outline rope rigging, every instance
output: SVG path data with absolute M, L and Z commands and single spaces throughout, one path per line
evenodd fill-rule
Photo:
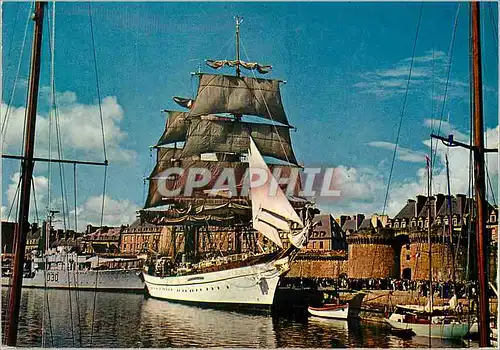
M 415 54 L 418 36 L 420 28 L 424 2 L 422 2 L 420 7 L 419 14 L 415 36 L 413 45 L 412 54 L 406 86 L 402 109 L 401 111 L 396 140 L 392 159 L 387 188 L 386 191 L 383 208 L 382 215 L 383 216 L 385 215 L 392 177 L 395 162 L 401 131 L 404 114 L 406 108 L 406 104 L 408 95 L 411 78 L 413 68 L 414 64 Z
M 14 81 L 12 89 L 10 95 L 9 100 L 3 120 L 1 129 L 2 137 L 1 145 L 2 151 L 7 133 L 8 123 L 9 121 L 11 108 L 15 94 L 19 77 L 24 51 L 26 44 L 27 33 L 33 11 L 33 2 L 28 12 L 29 14 L 27 19 L 22 42 L 20 55 L 19 56 L 18 64 Z M 14 34 L 11 40 L 12 41 Z M 10 57 L 10 50 L 9 55 Z
M 106 165 L 104 168 L 104 175 L 102 197 L 100 224 L 101 230 L 103 227 L 104 212 L 106 193 L 107 169 L 107 161 L 108 163 L 106 148 L 103 118 L 99 80 L 98 68 L 94 34 L 94 27 L 93 23 L 91 3 L 88 1 L 88 9 L 90 29 L 95 75 L 97 95 L 98 101 L 100 122 L 101 126 L 102 138 L 103 154 Z M 99 270 L 97 270 L 96 275 L 93 301 L 92 318 L 91 324 L 90 345 L 92 346 L 93 341 L 94 329 L 94 324 L 96 307 L 97 295 L 97 286 L 98 282 Z M 98 260 L 99 262 L 99 256 L 97 254 Z
M 454 46 L 456 32 L 461 4 L 459 3 L 457 7 L 452 33 L 451 41 L 449 50 L 448 55 L 447 69 L 443 100 L 441 107 L 440 118 L 437 133 L 439 135 L 441 129 L 448 92 L 453 54 L 453 50 Z M 432 168 L 434 168 L 437 151 L 437 142 L 433 152 L 431 151 L 431 160 Z

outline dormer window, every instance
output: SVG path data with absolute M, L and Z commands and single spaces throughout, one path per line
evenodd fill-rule
M 497 220 L 496 216 L 497 215 L 494 214 L 490 215 L 490 221 L 491 223 L 495 223 Z
M 401 223 L 401 228 L 406 228 L 406 223 L 407 222 L 403 221 Z
M 453 225 L 456 226 L 458 224 L 457 219 L 458 218 L 453 218 L 452 221 Z

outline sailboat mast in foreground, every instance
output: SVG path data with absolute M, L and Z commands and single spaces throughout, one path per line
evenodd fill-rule
M 474 127 L 473 133 L 474 137 L 474 166 L 476 214 L 476 233 L 478 268 L 479 296 L 479 322 L 480 346 L 485 347 L 489 346 L 489 309 L 487 260 L 488 242 L 486 226 L 485 183 L 484 157 L 485 152 L 484 147 L 483 112 L 482 79 L 480 35 L 480 12 L 479 8 L 480 4 L 477 0 L 470 4 L 472 28 L 472 57 L 474 104 L 474 115 L 473 119 Z
M 30 79 L 29 84 L 27 110 L 26 130 L 24 150 L 24 158 L 22 162 L 21 188 L 20 197 L 20 204 L 17 230 L 15 230 L 14 245 L 14 254 L 13 285 L 9 294 L 9 300 L 6 336 L 6 344 L 9 346 L 16 346 L 22 282 L 26 241 L 26 235 L 29 229 L 29 224 L 28 220 L 29 216 L 30 196 L 34 163 L 33 156 L 34 156 L 35 134 L 36 119 L 39 85 L 41 50 L 43 27 L 44 8 L 47 2 L 36 2 L 34 16 L 34 33 L 32 49 Z

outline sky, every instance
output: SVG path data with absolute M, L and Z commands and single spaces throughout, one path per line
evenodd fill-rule
M 56 3 L 54 21 L 52 1 L 45 17 L 41 80 L 36 135 L 36 156 L 57 156 L 55 121 L 50 122 L 51 61 L 49 35 L 54 30 L 54 82 L 63 158 L 96 161 L 104 160 L 100 118 L 102 111 L 107 157 L 110 163 L 107 172 L 103 224 L 114 225 L 131 223 L 144 203 L 147 190 L 143 180 L 153 168 L 154 157 L 150 150 L 162 133 L 165 121 L 162 109 L 178 109 L 171 96 L 195 97 L 198 82 L 190 73 L 199 70 L 211 72 L 204 59 L 235 59 L 235 15 L 243 17 L 241 28 L 242 59 L 273 65 L 273 71 L 265 77 L 286 80 L 280 90 L 289 122 L 298 129 L 291 134 L 297 159 L 305 166 L 333 167 L 341 196 L 334 199 L 316 198 L 322 212 L 334 214 L 382 213 L 399 123 L 403 118 L 386 211 L 394 216 L 410 198 L 427 192 L 425 155 L 431 153 L 429 133 L 454 134 L 457 141 L 468 142 L 470 133 L 468 18 L 469 7 L 466 3 L 416 3 L 347 3 L 249 2 L 245 3 L 207 2 L 161 3 L 91 2 L 91 17 L 88 3 Z M 2 87 L 1 116 L 4 154 L 22 154 L 22 135 L 33 24 L 28 20 L 31 3 L 2 2 Z M 104 168 L 93 166 L 63 167 L 38 163 L 34 170 L 36 206 L 32 203 L 32 219 L 45 218 L 49 200 L 52 208 L 62 211 L 62 198 L 67 198 L 66 223 L 59 214 L 59 225 L 75 228 L 75 213 L 79 230 L 88 223 L 99 224 L 103 192 Z M 496 3 L 483 3 L 481 17 L 485 135 L 488 148 L 498 147 L 498 8 Z M 433 193 L 446 192 L 445 155 L 449 157 L 451 193 L 469 193 L 468 173 L 469 151 L 438 146 L 433 171 Z M 12 205 L 19 177 L 19 161 L 2 160 L 2 218 L 14 219 L 16 208 Z M 498 198 L 498 156 L 491 154 L 486 158 L 494 196 Z M 406 86 L 413 56 L 413 68 L 405 104 Z M 100 102 L 99 106 L 95 61 L 97 65 Z M 66 185 L 61 187 L 61 171 Z M 494 203 L 490 187 L 489 200 Z

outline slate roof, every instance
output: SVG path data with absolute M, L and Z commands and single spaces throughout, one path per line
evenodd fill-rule
M 406 205 L 403 208 L 394 218 L 394 219 L 398 219 L 409 218 L 407 219 L 414 217 L 415 211 L 415 206 L 418 204 L 414 201 L 408 201 Z
M 430 197 L 432 198 L 430 200 L 427 198 L 422 208 L 418 214 L 417 217 L 423 217 L 427 218 L 429 215 L 428 210 L 430 204 L 431 209 L 430 212 L 431 219 L 432 218 L 434 217 L 434 212 L 433 208 L 436 202 L 435 198 Z
M 373 227 L 371 222 L 371 218 L 365 218 L 361 223 L 358 229 L 358 230 L 367 229 L 372 229 Z
M 448 196 L 446 196 L 443 203 L 439 209 L 438 208 L 437 216 L 445 216 L 449 214 L 448 203 Z M 461 215 L 459 205 L 457 198 L 453 197 L 452 197 L 451 201 L 451 205 L 452 211 L 451 210 L 452 215 L 454 214 Z M 467 199 L 466 202 L 467 204 Z
M 127 228 L 129 229 L 133 229 L 141 227 L 154 227 L 157 226 L 148 222 L 145 222 L 141 224 L 141 222 L 140 218 L 138 218 Z
M 342 227 L 342 229 L 344 232 L 349 230 L 351 231 L 355 231 L 356 229 L 356 219 L 349 219 L 348 221 L 347 219 Z

